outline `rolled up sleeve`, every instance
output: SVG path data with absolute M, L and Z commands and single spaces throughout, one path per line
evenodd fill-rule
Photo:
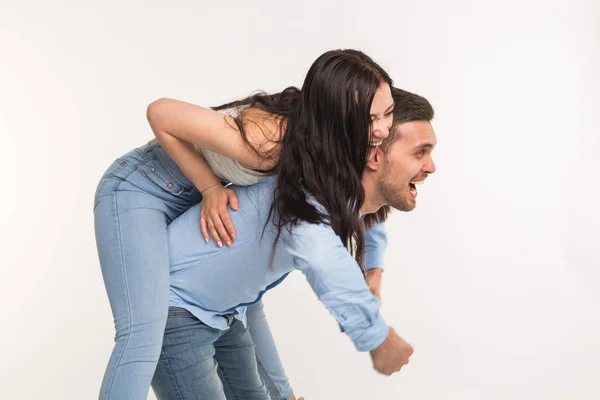
M 303 273 L 319 299 L 336 319 L 341 329 L 353 342 L 358 351 L 370 351 L 381 345 L 387 336 L 389 328 L 380 312 L 380 304 L 378 300 L 370 291 L 358 265 L 343 244 L 341 240 L 330 227 L 324 224 L 315 224 L 301 223 L 293 228 L 292 233 L 284 237 L 282 243 L 288 252 L 294 256 L 294 267 Z

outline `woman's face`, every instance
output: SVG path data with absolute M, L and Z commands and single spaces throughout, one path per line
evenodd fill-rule
M 379 146 L 384 139 L 389 136 L 390 130 L 393 120 L 393 114 L 394 104 L 389 84 L 384 82 L 378 88 L 374 96 L 370 111 L 371 122 L 370 129 L 371 127 L 370 146 Z

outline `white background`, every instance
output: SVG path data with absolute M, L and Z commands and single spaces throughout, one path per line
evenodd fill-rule
M 113 159 L 153 137 L 145 119 L 146 104 L 164 95 L 208 106 L 244 96 L 257 89 L 272 91 L 300 84 L 310 64 L 326 49 L 352 47 L 364 50 L 386 68 L 398 86 L 426 96 L 436 108 L 435 126 L 439 143 L 434 155 L 439 170 L 421 189 L 416 211 L 394 214 L 389 224 L 390 241 L 383 291 L 385 319 L 416 349 L 410 365 L 389 379 L 372 372 L 369 355 L 356 352 L 299 274 L 266 296 L 268 315 L 295 391 L 309 400 L 336 399 L 494 400 L 499 399 L 600 399 L 600 234 L 599 197 L 600 139 L 597 116 L 600 103 L 600 3 L 595 0 L 413 1 L 212 1 L 58 1 L 0 2 L 1 267 L 0 272 L 0 397 L 4 399 L 95 399 L 113 340 L 112 318 L 104 290 L 93 237 L 92 200 L 97 181 Z

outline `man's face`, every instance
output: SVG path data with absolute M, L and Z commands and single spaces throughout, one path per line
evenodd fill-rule
M 402 211 L 410 211 L 416 207 L 417 190 L 416 185 L 422 184 L 429 174 L 435 172 L 436 168 L 432 159 L 431 153 L 437 143 L 435 133 L 429 121 L 412 121 L 395 126 L 393 134 L 400 137 L 392 143 L 387 152 L 383 157 L 383 168 L 377 188 L 378 193 L 383 203 Z

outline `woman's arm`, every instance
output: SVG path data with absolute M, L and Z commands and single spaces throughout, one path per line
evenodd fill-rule
M 150 104 L 147 111 L 148 119 L 156 137 L 187 177 L 195 184 L 211 184 L 206 177 L 202 162 L 206 166 L 202 159 L 195 150 L 192 144 L 218 153 L 235 160 L 251 169 L 266 170 L 271 169 L 276 164 L 276 159 L 261 157 L 255 149 L 259 150 L 262 154 L 267 154 L 273 147 L 280 136 L 279 120 L 267 113 L 255 110 L 250 110 L 244 129 L 251 146 L 244 140 L 232 117 L 228 116 L 210 109 L 177 100 L 162 98 Z
M 224 242 L 230 247 L 236 235 L 228 212 L 227 204 L 237 211 L 237 199 L 233 191 L 221 187 L 218 179 L 206 162 L 194 148 L 194 144 L 236 160 L 249 169 L 267 170 L 273 168 L 278 157 L 262 157 L 258 154 L 270 155 L 280 137 L 280 120 L 264 111 L 249 109 L 244 111 L 244 129 L 248 143 L 244 140 L 232 117 L 224 115 L 216 111 L 177 100 L 162 98 L 150 104 L 147 110 L 147 118 L 156 137 L 164 149 L 185 175 L 203 195 L 200 226 L 205 240 L 209 241 L 208 229 L 219 246 Z
M 217 112 L 174 100 L 166 99 L 160 99 L 148 105 L 147 118 L 156 137 L 164 149 L 194 186 L 202 193 L 203 197 L 200 225 L 205 241 L 209 241 L 209 231 L 220 248 L 223 242 L 230 246 L 236 235 L 227 207 L 228 203 L 236 211 L 238 207 L 237 198 L 234 192 L 222 187 L 219 180 L 188 139 L 195 137 L 189 133 L 198 125 L 203 126 L 197 131 L 202 133 L 200 143 L 209 143 L 209 148 L 216 150 L 220 144 L 225 151 L 232 151 L 221 138 L 217 139 L 215 146 L 211 146 L 212 141 L 204 139 L 217 137 L 217 135 L 208 135 L 211 125 L 224 124 L 225 120 L 223 115 Z M 208 114 L 210 118 L 203 119 L 208 124 L 199 124 L 195 121 L 189 121 L 190 118 L 202 118 L 203 114 Z M 241 138 L 238 132 L 234 131 L 228 136 Z M 233 141 L 233 148 L 240 143 Z

